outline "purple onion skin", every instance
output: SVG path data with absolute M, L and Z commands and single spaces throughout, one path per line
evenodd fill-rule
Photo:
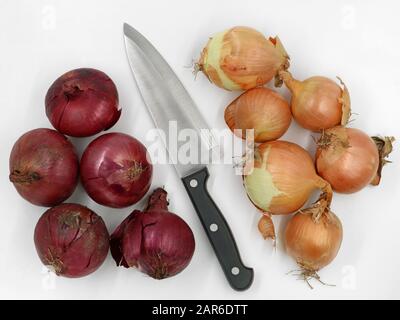
M 146 274 L 155 279 L 162 279 L 174 276 L 186 268 L 190 262 L 195 249 L 195 241 L 192 231 L 185 221 L 175 214 L 168 211 L 168 203 L 166 199 L 167 194 L 165 190 L 158 188 L 154 192 L 150 198 L 149 205 L 146 211 L 142 212 L 138 210 L 133 211 L 117 228 L 112 235 L 110 241 L 111 254 L 116 262 L 117 266 L 123 266 L 127 268 L 134 267 Z
M 149 156 L 145 147 L 140 141 L 128 135 L 120 133 L 109 133 L 101 136 L 91 142 L 84 152 L 81 161 L 81 178 L 84 188 L 92 199 L 98 203 L 109 207 L 120 208 L 129 206 L 139 201 L 146 194 L 150 187 L 152 178 L 152 167 Z
M 25 199 L 33 204 L 48 207 L 56 205 L 67 199 L 73 192 L 77 186 L 79 167 L 78 157 L 72 144 L 66 137 L 54 130 L 42 128 L 30 131 L 21 136 L 14 145 L 11 152 L 9 160 L 10 180 L 14 185 L 20 195 Z
M 60 132 L 67 135 L 77 137 L 87 137 L 108 129 L 112 127 L 119 119 L 121 112 L 119 105 L 118 93 L 115 85 L 111 79 L 104 73 L 96 69 L 83 68 L 70 71 L 62 75 L 52 84 L 45 97 L 46 114 L 54 128 Z
M 76 204 L 62 204 L 46 211 L 39 220 L 36 226 L 34 234 L 34 240 L 37 252 L 43 264 L 47 266 L 58 275 L 71 278 L 76 278 L 85 276 L 97 270 L 102 264 L 108 255 L 109 247 L 109 235 L 103 219 L 91 210 L 86 207 Z

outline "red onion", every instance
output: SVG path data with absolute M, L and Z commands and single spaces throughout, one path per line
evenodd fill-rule
M 111 253 L 118 266 L 131 267 L 136 267 L 142 272 L 156 279 L 162 279 L 176 275 L 184 269 L 189 263 L 193 255 L 195 247 L 195 241 L 192 231 L 185 221 L 178 216 L 168 211 L 167 192 L 161 188 L 157 188 L 151 196 L 147 208 L 144 212 L 137 210 L 133 211 L 117 228 L 111 236 L 110 241 Z
M 78 204 L 62 204 L 46 211 L 39 220 L 36 226 L 34 234 L 34 239 L 37 252 L 42 262 L 58 275 L 72 278 L 83 277 L 93 272 L 99 268 L 107 256 L 109 248 L 109 235 L 103 219 L 91 210 Z
M 101 136 L 91 142 L 84 152 L 81 161 L 81 176 L 84 187 L 92 199 L 100 204 L 117 208 L 125 207 L 133 204 L 140 200 L 147 192 L 150 187 L 152 176 L 152 165 L 149 160 L 149 156 L 144 145 L 134 138 L 128 135 L 120 133 L 109 133 Z
M 78 173 L 79 165 L 77 156 L 74 147 L 66 137 L 54 130 L 41 128 L 30 131 L 21 136 L 14 145 L 10 155 L 9 164 L 10 173 L 9 178 L 21 196 L 33 204 L 43 206 L 54 206 L 64 201 L 72 194 L 76 187 L 78 180 Z
M 87 68 L 83 68 L 70 71 L 58 78 L 51 86 L 48 91 L 45 99 L 46 113 L 52 125 L 60 132 L 69 136 L 82 137 L 90 136 L 112 127 L 118 120 L 121 114 L 121 110 L 118 105 L 118 93 L 115 85 L 111 79 L 104 73 L 98 70 Z

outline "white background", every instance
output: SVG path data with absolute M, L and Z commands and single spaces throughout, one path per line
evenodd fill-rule
M 228 220 L 237 240 L 244 262 L 255 269 L 255 282 L 248 291 L 240 293 L 233 291 L 226 281 L 181 183 L 172 167 L 167 165 L 156 165 L 153 187 L 164 185 L 170 196 L 171 210 L 184 217 L 195 233 L 197 248 L 192 262 L 184 272 L 175 277 L 156 282 L 133 269 L 116 268 L 110 256 L 97 272 L 85 278 L 75 279 L 54 278 L 44 270 L 36 254 L 33 241 L 33 232 L 36 222 L 45 209 L 31 205 L 20 197 L 8 181 L 8 157 L 13 144 L 20 135 L 33 128 L 50 126 L 44 112 L 44 96 L 52 81 L 67 70 L 79 67 L 93 67 L 105 71 L 117 84 L 124 115 L 112 130 L 130 133 L 147 144 L 146 133 L 153 125 L 136 88 L 125 56 L 122 33 L 122 22 L 128 22 L 142 32 L 161 52 L 187 87 L 211 127 L 224 129 L 223 108 L 238 94 L 224 91 L 212 85 L 200 74 L 195 82 L 189 66 L 197 56 L 209 37 L 214 33 L 236 25 L 252 26 L 269 36 L 279 35 L 291 57 L 293 75 L 301 79 L 314 75 L 341 76 L 350 89 L 356 121 L 352 124 L 368 133 L 400 136 L 400 61 L 400 26 L 398 1 L 287 1 L 207 1 L 152 1 L 102 1 L 0 0 L 0 146 L 0 192 L 1 196 L 0 229 L 0 298 L 101 298 L 148 299 L 180 298 L 209 299 L 344 298 L 400 298 L 400 215 L 398 201 L 400 197 L 399 180 L 399 146 L 392 155 L 393 163 L 385 168 L 382 184 L 376 188 L 369 187 L 354 195 L 335 195 L 332 208 L 340 217 L 344 226 L 344 242 L 337 259 L 319 273 L 326 282 L 336 284 L 336 288 L 317 286 L 312 290 L 286 272 L 297 268 L 295 264 L 284 252 L 280 241 L 276 250 L 258 234 L 256 225 L 260 215 L 247 199 L 240 180 L 230 165 L 212 168 L 209 190 Z M 115 210 L 97 205 L 79 187 L 69 201 L 87 205 L 104 217 L 110 232 L 132 209 Z M 313 150 L 313 141 L 310 134 L 293 123 L 285 138 Z M 92 139 L 73 139 L 80 152 Z M 281 232 L 286 219 L 276 218 L 277 229 Z

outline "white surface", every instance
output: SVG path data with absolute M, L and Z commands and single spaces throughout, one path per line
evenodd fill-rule
M 8 181 L 8 156 L 14 142 L 25 131 L 39 127 L 51 127 L 44 113 L 44 96 L 51 82 L 65 71 L 78 67 L 96 67 L 108 73 L 118 86 L 123 115 L 112 131 L 121 131 L 132 134 L 144 142 L 146 133 L 153 125 L 138 94 L 126 60 L 122 37 L 122 22 L 129 22 L 150 39 L 180 76 L 211 126 L 224 129 L 223 108 L 238 94 L 226 92 L 212 85 L 201 74 L 194 82 L 191 70 L 186 68 L 196 57 L 211 34 L 235 25 L 249 25 L 269 35 L 279 35 L 292 59 L 291 71 L 300 79 L 314 75 L 341 76 L 350 89 L 354 112 L 358 113 L 353 124 L 371 134 L 400 135 L 400 76 L 400 23 L 398 17 L 400 5 L 397 1 L 309 1 L 180 1 L 176 0 L 160 1 L 102 1 L 0 0 L 0 104 L 1 108 L 0 163 L 1 224 L 0 241 L 0 298 L 182 298 L 207 299 L 248 298 L 263 299 L 286 298 L 400 298 L 400 238 L 398 234 L 400 219 L 398 201 L 400 197 L 399 180 L 399 145 L 392 155 L 393 164 L 385 168 L 382 185 L 377 188 L 368 188 L 352 196 L 335 195 L 333 209 L 340 217 L 344 225 L 344 242 L 337 260 L 319 273 L 325 281 L 338 285 L 334 288 L 317 285 L 314 291 L 285 273 L 296 268 L 295 263 L 285 255 L 279 243 L 277 252 L 259 236 L 256 226 L 259 214 L 248 201 L 243 190 L 240 177 L 234 175 L 231 165 L 213 168 L 209 186 L 210 192 L 230 223 L 245 263 L 255 268 L 255 282 L 249 290 L 242 293 L 234 292 L 226 281 L 181 183 L 171 166 L 156 166 L 153 187 L 165 185 L 170 194 L 171 210 L 182 215 L 194 230 L 198 247 L 190 266 L 178 276 L 162 281 L 155 281 L 132 269 L 115 268 L 111 255 L 97 272 L 85 278 L 75 280 L 51 277 L 44 271 L 36 254 L 32 238 L 35 224 L 44 209 L 29 204 L 20 197 Z M 69 201 L 85 204 L 103 216 L 111 232 L 132 209 L 114 210 L 94 204 L 79 187 Z M 313 150 L 313 142 L 309 133 L 293 125 L 285 137 Z M 81 152 L 90 139 L 73 139 Z M 279 231 L 284 223 L 275 219 Z

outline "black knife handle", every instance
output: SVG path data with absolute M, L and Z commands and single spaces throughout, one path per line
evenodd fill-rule
M 209 176 L 208 170 L 206 167 L 182 179 L 183 182 L 198 215 L 224 272 L 226 277 L 233 289 L 241 291 L 249 288 L 252 283 L 254 275 L 253 269 L 246 267 L 242 261 L 233 235 L 223 215 L 207 191 L 206 183 Z

